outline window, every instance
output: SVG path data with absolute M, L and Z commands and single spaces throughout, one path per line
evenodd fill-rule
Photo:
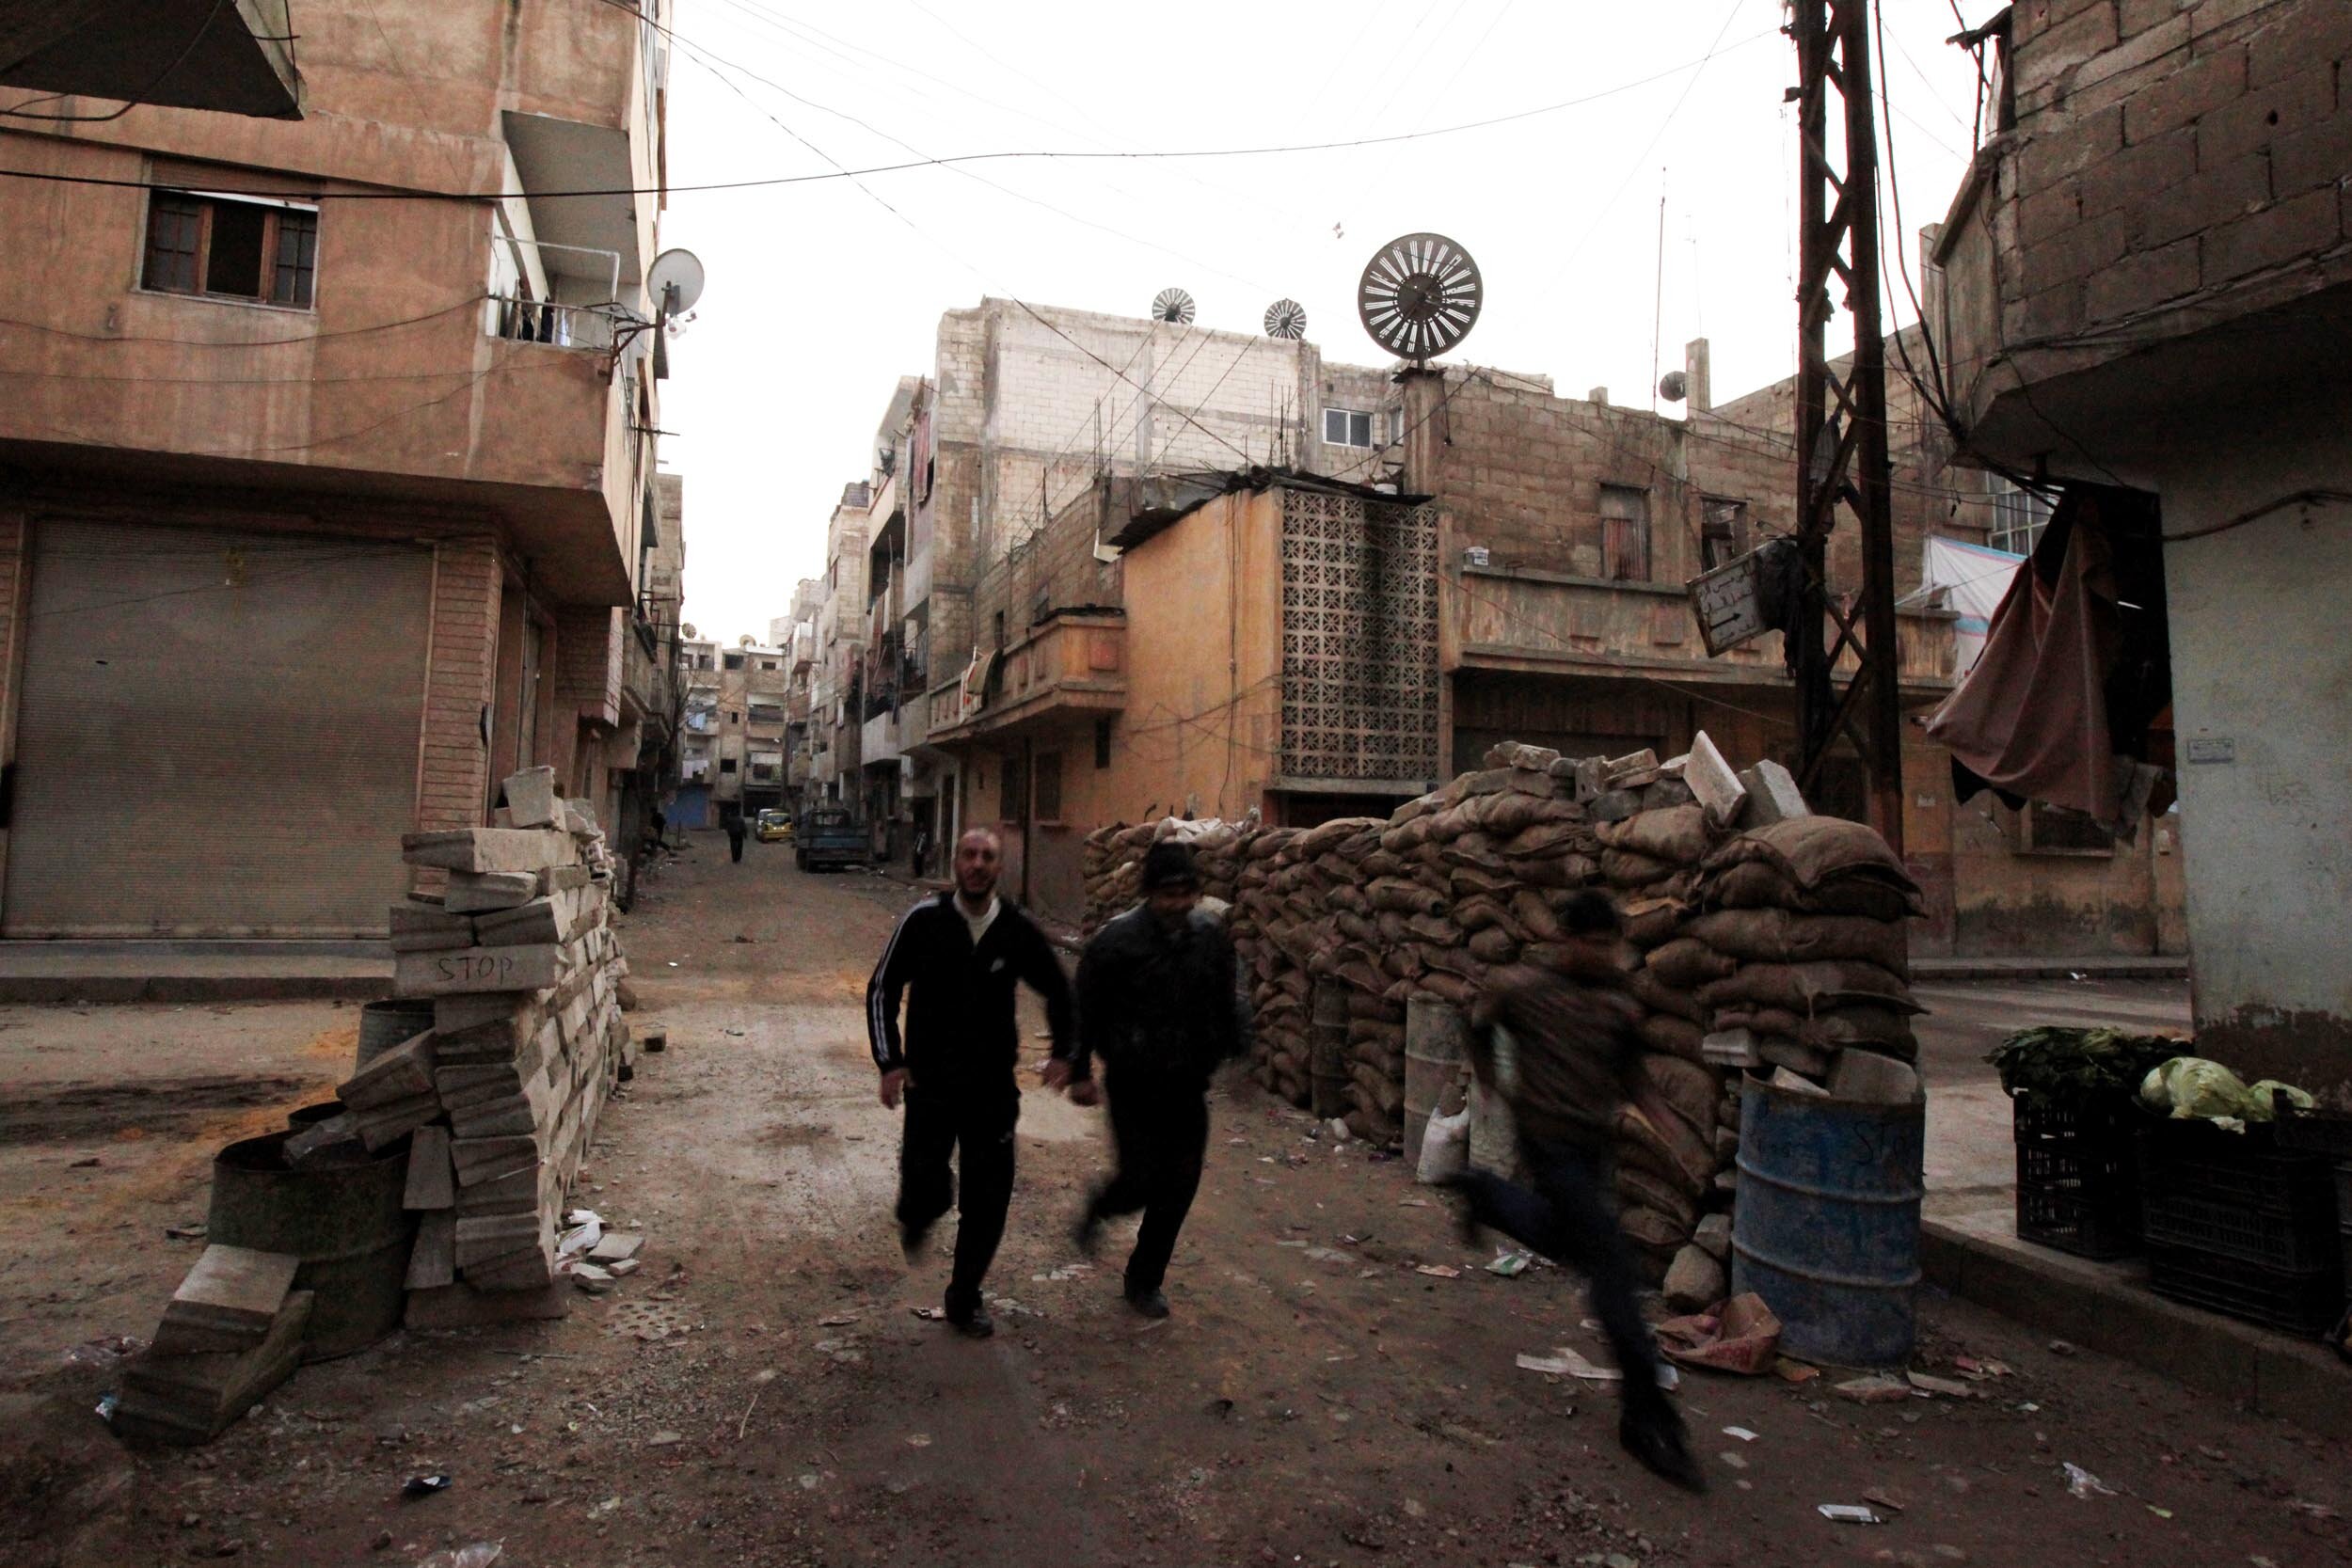
M 1372 431 L 1372 416 L 1369 412 L 1332 407 L 1327 407 L 1324 412 L 1324 440 L 1328 444 L 1368 449 L 1373 445 Z
M 720 762 L 720 771 L 723 774 L 735 774 L 738 769 L 737 760 L 732 758 L 723 758 Z
M 728 653 L 723 656 L 723 668 L 732 671 L 741 671 L 744 667 L 744 656 L 739 653 Z
M 1007 757 L 1000 767 L 999 815 L 1002 820 L 1016 821 L 1021 818 L 1025 782 L 1022 762 L 1018 757 Z
M 2052 513 L 2053 505 L 2046 498 L 2017 487 L 1995 476 L 1992 482 L 1993 516 L 1987 542 L 1991 547 L 2021 555 L 2031 555 Z
M 1107 768 L 1111 762 L 1111 739 L 1112 722 L 1109 718 L 1099 718 L 1095 721 L 1093 740 L 1094 767 L 1098 769 Z
M 318 214 L 315 209 L 157 191 L 150 206 L 141 287 L 154 291 L 241 299 L 302 309 L 312 305 L 317 252 Z
M 1387 444 L 1391 446 L 1401 444 L 1407 434 L 1407 424 L 1405 407 L 1398 405 L 1387 410 Z
M 2094 818 L 2079 811 L 2031 801 L 2019 812 L 2019 848 L 2023 853 L 2111 855 L 2116 846 L 2113 836 Z
M 996 610 L 993 615 L 994 645 L 1000 650 L 1005 646 L 1006 635 L 1005 613 L 1001 610 Z
M 1726 564 L 1747 552 L 1749 536 L 1746 501 L 1707 496 L 1702 501 L 1702 520 L 1703 569 L 1711 569 Z
M 1646 581 L 1650 576 L 1646 492 L 1633 487 L 1603 484 L 1600 488 L 1599 511 L 1602 526 L 1602 576 L 1612 580 Z
M 1036 756 L 1035 814 L 1040 821 L 1057 821 L 1061 819 L 1061 783 L 1062 758 L 1059 752 L 1046 752 Z

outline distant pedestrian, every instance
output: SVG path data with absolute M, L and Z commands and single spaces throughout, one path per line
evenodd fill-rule
M 1163 1290 L 1167 1268 L 1201 1178 L 1209 1130 L 1205 1090 L 1218 1064 L 1247 1053 L 1248 1024 L 1241 1006 L 1234 952 L 1220 922 L 1199 908 L 1200 878 L 1190 847 L 1168 841 L 1151 847 L 1142 864 L 1143 904 L 1107 923 L 1086 948 L 1077 971 L 1081 1036 L 1067 1053 L 1057 1045 L 1044 1079 L 1084 1105 L 1095 1102 L 1089 1056 L 1104 1058 L 1116 1172 L 1094 1191 L 1076 1226 L 1076 1243 L 1090 1254 L 1103 1220 L 1140 1211 L 1144 1218 L 1124 1271 L 1125 1298 L 1144 1317 L 1166 1318 L 1169 1309 Z
M 739 863 L 742 860 L 744 846 L 747 834 L 747 825 L 739 812 L 728 816 L 725 821 L 725 831 L 729 841 L 732 860 Z
M 973 1338 L 993 1333 L 980 1290 L 1005 1226 L 1014 1174 L 1014 1132 L 1019 1111 L 1016 984 L 1026 984 L 1043 998 L 1055 1052 L 1073 1049 L 1072 992 L 1053 946 L 1033 920 L 996 893 L 1003 846 L 993 831 L 975 828 L 955 847 L 955 888 L 922 899 L 898 921 L 866 990 L 867 1027 L 884 1107 L 905 1103 L 897 1215 L 908 1261 L 913 1265 L 931 1227 L 953 1205 L 961 1214 L 945 1304 L 946 1320 Z M 948 1163 L 953 1153 L 961 1169 L 961 1201 Z M 908 992 L 903 1040 L 898 1018 L 902 995 Z
M 650 816 L 653 841 L 656 848 L 666 848 L 665 837 L 666 832 L 666 816 L 660 807 L 656 806 L 652 811 Z
M 911 861 L 911 871 L 913 879 L 919 881 L 926 876 L 930 849 L 930 835 L 928 827 L 919 827 L 914 837 Z
M 1581 1271 L 1622 1375 L 1620 1442 L 1632 1456 L 1661 1477 L 1692 1491 L 1706 1491 L 1705 1476 L 1690 1454 L 1681 1419 L 1660 1386 L 1653 1340 L 1638 1307 L 1631 1261 L 1613 1203 L 1612 1126 L 1621 1107 L 1632 1101 L 1655 1120 L 1674 1114 L 1653 1101 L 1643 1069 L 1637 1007 L 1624 992 L 1614 958 L 1622 927 L 1607 897 L 1589 890 L 1570 897 L 1558 918 L 1565 939 L 1558 974 L 1520 966 L 1498 972 L 1473 1015 L 1470 1043 L 1472 1066 L 1480 1081 L 1509 1102 L 1531 1187 L 1518 1185 L 1476 1167 L 1456 1181 L 1468 1201 L 1463 1228 L 1491 1227 L 1547 1258 Z

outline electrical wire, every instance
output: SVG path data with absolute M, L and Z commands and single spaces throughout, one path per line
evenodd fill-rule
M 359 336 L 421 325 L 479 305 L 491 296 L 475 293 L 431 311 L 414 316 L 348 327 L 326 329 L 280 338 L 231 340 L 184 338 L 165 334 L 134 334 L 88 332 L 8 317 L 0 317 L 0 327 L 15 327 L 53 336 L 103 343 L 163 343 L 184 347 L 221 349 L 246 349 L 308 345 L 322 341 Z
M 229 0 L 216 0 L 181 51 L 167 67 L 134 96 L 109 114 L 90 116 L 36 113 L 29 110 L 27 104 L 62 101 L 74 93 L 49 93 L 0 109 L 0 118 L 13 118 L 46 122 L 84 124 L 106 123 L 120 119 L 144 103 L 187 62 L 217 20 Z
M 1426 130 L 1334 141 L 1220 148 L 1147 150 L 1132 151 L 1095 150 L 1013 150 L 945 155 L 852 168 L 835 164 L 833 170 L 697 183 L 538 190 L 527 193 L 532 200 L 644 195 L 666 196 L 825 182 L 915 169 L 1002 161 L 1162 161 L 1273 156 L 1355 150 L 1480 131 L 1587 105 L 1674 76 L 1703 61 L 1691 61 L 1582 96 L 1477 120 Z M 504 198 L 505 194 L 406 190 L 399 191 L 321 191 L 298 197 L 304 200 L 440 200 L 489 205 Z M 105 188 L 175 190 L 180 187 L 147 182 L 36 170 L 0 169 L 0 177 Z M 288 198 L 286 191 L 244 191 L 223 187 L 217 194 Z M 1715 52 L 1724 54 L 1777 34 L 1770 30 L 1749 36 Z

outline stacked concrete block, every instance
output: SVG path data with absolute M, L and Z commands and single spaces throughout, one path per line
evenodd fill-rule
M 167 1305 L 151 1344 L 124 1368 L 122 1392 L 111 1418 L 118 1432 L 127 1437 L 180 1445 L 199 1445 L 217 1435 L 297 1368 L 313 1299 L 310 1291 L 291 1289 L 301 1259 L 288 1254 L 215 1244 L 208 1246 Z
M 391 910 L 396 997 L 432 1002 L 434 1027 L 376 1059 L 344 1086 L 355 1117 L 397 1113 L 412 1119 L 406 1205 L 421 1216 L 408 1277 L 411 1320 L 437 1323 L 513 1315 L 498 1307 L 472 1308 L 479 1292 L 547 1291 L 556 1282 L 561 1209 L 612 1089 L 623 1080 L 631 1053 L 617 990 L 628 969 L 611 923 L 612 861 L 587 802 L 558 798 L 548 769 L 528 769 L 504 781 L 507 826 L 406 835 L 403 849 L 409 863 L 447 871 L 439 898 L 413 897 Z

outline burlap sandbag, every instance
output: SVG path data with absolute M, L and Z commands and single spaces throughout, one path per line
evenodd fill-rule
M 1863 960 L 1908 977 L 1907 935 L 1901 925 L 1856 917 L 1801 914 L 1783 909 L 1726 909 L 1697 916 L 1684 924 L 1684 932 L 1724 953 L 1748 960 L 1801 963 L 1820 959 Z
M 1382 847 L 1365 856 L 1358 868 L 1366 878 L 1401 877 L 1407 874 L 1406 863 L 1402 856 Z
M 1383 943 L 1380 932 L 1374 923 L 1352 911 L 1341 911 L 1333 914 L 1334 928 L 1351 942 L 1376 951 Z
M 1628 991 L 1645 1006 L 1655 1011 L 1670 1013 L 1703 1024 L 1708 1017 L 1708 1010 L 1701 1005 L 1694 992 L 1676 990 L 1666 986 L 1654 974 L 1644 969 L 1631 973 L 1627 981 Z
M 1704 897 L 1710 908 L 1785 908 L 1807 912 L 1897 921 L 1925 913 L 1924 903 L 1916 894 L 1870 877 L 1833 878 L 1815 889 L 1805 890 L 1769 863 L 1757 859 L 1707 874 Z
M 1451 890 L 1457 899 L 1479 895 L 1499 899 L 1507 899 L 1519 883 L 1517 878 L 1486 870 L 1478 867 L 1466 865 L 1454 867 L 1450 880 Z
M 1663 985 L 1678 991 L 1693 991 L 1708 984 L 1732 974 L 1738 967 L 1737 960 L 1695 937 L 1685 934 L 1648 951 L 1645 966 Z
M 1629 1242 L 1648 1253 L 1670 1252 L 1680 1247 L 1688 1239 L 1694 1222 L 1679 1222 L 1673 1217 L 1639 1202 L 1629 1202 L 1620 1212 L 1620 1227 Z
M 1514 791 L 1488 798 L 1479 815 L 1481 830 L 1499 841 L 1506 840 L 1534 825 L 1543 818 L 1545 802 L 1526 794 Z
M 1681 865 L 1697 864 L 1708 853 L 1711 841 L 1703 807 L 1693 804 L 1641 813 L 1617 823 L 1604 825 L 1596 831 L 1602 845 Z
M 1446 913 L 1446 900 L 1415 881 L 1394 879 L 1383 879 L 1373 881 L 1365 890 L 1368 900 L 1374 909 L 1392 911 L 1407 916 L 1419 914 L 1441 917 Z
M 1678 933 L 1689 908 L 1680 899 L 1653 895 L 1629 898 L 1620 905 L 1619 911 L 1625 935 L 1628 941 L 1644 949 L 1654 948 L 1670 941 Z
M 1638 1107 L 1627 1106 L 1620 1109 L 1613 1128 L 1620 1150 L 1639 1150 L 1644 1161 L 1673 1180 L 1677 1187 L 1693 1200 L 1704 1196 L 1711 1182 L 1715 1168 L 1710 1139 L 1703 1138 L 1677 1113 L 1653 1121 Z
M 1393 1025 L 1401 1031 L 1403 1019 L 1380 1001 L 1350 996 L 1348 1003 L 1348 1011 L 1352 1025 L 1358 1022 L 1376 1022 L 1384 1026 Z
M 1643 1058 L 1650 1085 L 1661 1102 L 1687 1120 L 1694 1131 L 1711 1132 L 1721 1093 L 1717 1070 L 1677 1056 L 1651 1054 Z
M 1375 1110 L 1384 1117 L 1394 1117 L 1401 1113 L 1403 1097 L 1401 1084 L 1391 1082 L 1386 1074 L 1366 1064 L 1357 1063 L 1350 1067 L 1350 1077 L 1357 1089 L 1365 1097 L 1366 1108 Z
M 1794 1034 L 1801 1042 L 1834 1050 L 1852 1046 L 1863 1047 L 1908 1062 L 1915 1061 L 1919 1047 L 1904 1012 L 1898 1008 L 1863 1004 L 1838 1006 L 1802 1022 Z
M 1725 842 L 1707 858 L 1706 868 L 1715 872 L 1753 861 L 1765 861 L 1803 889 L 1814 890 L 1831 879 L 1856 877 L 1878 880 L 1915 894 L 1917 887 L 1882 836 L 1867 825 L 1832 816 L 1809 815 L 1745 832 Z
M 1495 926 L 1478 931 L 1470 937 L 1465 947 L 1471 956 L 1489 965 L 1506 965 L 1517 961 L 1519 956 L 1519 944 L 1502 926 Z
M 1475 1003 L 1479 989 L 1466 978 L 1437 968 L 1430 968 L 1409 986 L 1408 995 L 1415 991 L 1437 997 L 1459 1006 L 1467 1006 Z
M 1557 939 L 1561 933 L 1557 920 L 1549 905 L 1537 892 L 1522 887 L 1510 895 L 1507 907 L 1515 923 L 1530 941 L 1549 942 Z
M 1670 1224 L 1677 1238 L 1687 1238 L 1695 1225 L 1698 1211 L 1696 1199 L 1682 1191 L 1674 1180 L 1644 1160 L 1628 1158 L 1622 1152 L 1614 1172 L 1614 1188 L 1628 1213 L 1648 1211 Z
M 1515 939 L 1520 934 L 1514 926 L 1504 906 L 1495 898 L 1484 895 L 1475 895 L 1458 900 L 1452 911 L 1452 921 L 1465 931 L 1474 933 L 1495 927 L 1504 927 Z
M 1462 927 L 1446 918 L 1422 914 L 1412 916 L 1405 922 L 1411 940 L 1418 942 L 1443 947 L 1457 946 L 1463 944 L 1467 935 Z
M 1538 821 L 1502 841 L 1502 849 L 1505 856 L 1514 859 L 1534 858 L 1593 847 L 1597 842 L 1589 827 L 1581 822 L 1570 820 Z
M 1399 945 L 1387 948 L 1383 951 L 1380 961 L 1381 970 L 1394 980 L 1408 980 L 1418 977 L 1423 970 L 1417 946 Z
M 1430 838 L 1435 817 L 1423 816 L 1415 817 L 1384 832 L 1380 840 L 1382 850 L 1400 855 L 1407 854 Z
M 1495 850 L 1494 842 L 1483 833 L 1472 832 L 1440 847 L 1438 858 L 1439 863 L 1450 868 L 1470 868 L 1502 876 L 1510 875 L 1510 864 Z
M 1612 885 L 1623 889 L 1644 888 L 1666 880 L 1680 868 L 1677 863 L 1629 850 L 1607 847 L 1600 858 L 1602 875 Z
M 1473 987 L 1483 984 L 1487 966 L 1469 954 L 1466 948 L 1452 948 L 1425 946 L 1419 949 L 1420 956 L 1426 971 L 1433 974 L 1442 971 L 1453 974 Z
M 1385 819 L 1363 817 L 1336 818 L 1307 831 L 1297 845 L 1303 858 L 1311 859 L 1336 847 L 1360 832 L 1370 831 L 1376 833 L 1387 826 Z
M 1701 1006 L 1712 1008 L 1738 1003 L 1781 1007 L 1808 1018 L 1843 1006 L 1861 1004 L 1915 1012 L 1921 1011 L 1901 977 L 1876 965 L 1862 962 L 1824 960 L 1803 964 L 1748 963 L 1724 979 L 1711 983 L 1697 993 Z
M 1476 809 L 1466 806 L 1455 806 L 1447 809 L 1427 819 L 1430 824 L 1426 842 L 1447 843 L 1477 830 L 1478 815 Z
M 1672 1013 L 1653 1012 L 1646 1015 L 1640 1027 L 1645 1041 L 1655 1051 L 1696 1062 L 1702 1060 L 1705 1032 L 1699 1024 Z

